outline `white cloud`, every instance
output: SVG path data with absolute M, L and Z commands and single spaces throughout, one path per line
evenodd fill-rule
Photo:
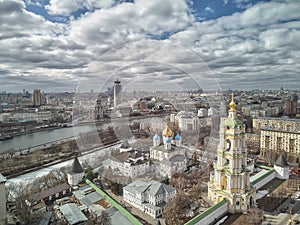
M 62 0 L 64 1 L 58 0 L 50 0 L 48 5 L 45 6 L 45 8 L 48 12 L 49 14 L 60 15 L 70 15 L 71 13 L 76 11 L 80 9 L 86 8 L 89 10 L 100 8 L 107 8 L 113 5 L 114 4 L 114 0 L 100 0 L 102 1 L 94 0 Z
M 204 12 L 209 14 L 214 12 L 214 9 L 210 7 L 206 6 L 208 7 L 205 7 Z
M 193 27 L 178 33 L 171 36 L 172 40 L 177 41 L 195 50 L 208 64 L 218 76 L 220 83 L 224 88 L 232 86 L 242 87 L 253 86 L 256 82 L 258 86 L 265 86 L 261 79 L 267 80 L 272 79 L 272 85 L 280 85 L 280 80 L 277 84 L 278 75 L 288 74 L 284 81 L 295 88 L 297 87 L 292 83 L 299 78 L 297 74 L 298 67 L 295 56 L 299 56 L 300 46 L 298 41 L 300 36 L 299 25 L 300 15 L 295 12 L 299 10 L 299 4 L 295 1 L 289 1 L 285 2 L 276 2 L 260 3 L 239 13 L 213 20 L 195 23 Z
M 148 1 L 137 0 L 133 3 L 122 3 L 112 6 L 113 1 L 107 1 L 106 6 L 97 4 L 102 1 L 73 2 L 63 1 L 50 1 L 47 9 L 56 14 L 69 14 L 73 11 L 83 7 L 95 9 L 78 18 L 74 18 L 67 24 L 52 23 L 39 16 L 26 11 L 23 1 L 0 1 L 0 82 L 11 87 L 18 87 L 21 83 L 25 86 L 32 87 L 41 85 L 46 88 L 66 88 L 73 87 L 82 76 L 89 85 L 96 85 L 105 80 L 111 75 L 123 77 L 124 81 L 130 81 L 133 87 L 148 81 L 153 77 L 157 78 L 157 83 L 169 82 L 184 82 L 188 78 L 187 74 L 201 78 L 206 78 L 204 85 L 216 86 L 216 81 L 209 77 L 209 71 L 204 64 L 198 63 L 204 60 L 218 77 L 219 81 L 223 88 L 257 87 L 264 84 L 263 79 L 272 81 L 275 86 L 278 76 L 285 76 L 284 81 L 294 87 L 299 79 L 298 72 L 300 67 L 297 63 L 300 54 L 299 37 L 300 17 L 299 13 L 300 9 L 297 1 L 273 1 L 257 4 L 239 13 L 209 21 L 195 22 L 185 1 L 158 0 Z M 166 36 L 164 40 L 150 40 L 160 34 L 172 33 L 171 37 Z M 43 86 L 43 80 L 50 84 Z M 131 81 L 137 78 L 136 84 Z M 178 83 L 183 87 L 184 83 Z
M 159 0 L 146 1 L 142 0 L 136 0 L 135 4 L 137 8 L 136 9 L 139 13 L 139 17 L 136 22 L 139 26 L 147 32 L 154 34 L 159 34 L 165 32 L 172 32 L 180 30 L 186 28 L 193 19 L 188 15 L 188 10 L 189 12 L 188 6 L 184 0 L 180 0 L 176 1 L 168 0 L 163 1 Z

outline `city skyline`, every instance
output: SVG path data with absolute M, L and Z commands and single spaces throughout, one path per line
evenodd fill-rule
M 299 55 L 299 44 L 300 6 L 295 0 L 257 1 L 246 0 L 182 1 L 116 1 L 112 0 L 100 1 L 75 1 L 35 0 L 11 1 L 0 1 L 1 23 L 0 47 L 1 53 L 0 80 L 2 84 L 2 91 L 17 92 L 23 89 L 30 90 L 38 88 L 46 92 L 57 91 L 72 91 L 76 89 L 102 91 L 117 78 L 121 80 L 125 90 L 150 90 L 161 89 L 165 90 L 208 89 L 218 90 L 239 89 L 243 90 L 254 89 L 277 89 L 281 87 L 291 89 L 299 89 L 298 84 L 299 78 L 297 74 L 299 67 L 296 62 Z

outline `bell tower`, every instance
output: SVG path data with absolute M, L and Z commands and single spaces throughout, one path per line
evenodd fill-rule
M 228 208 L 229 212 L 242 212 L 246 211 L 254 205 L 256 204 L 255 197 L 256 193 L 250 182 L 250 170 L 247 169 L 247 155 L 245 143 L 245 126 L 241 121 L 236 118 L 236 105 L 234 101 L 234 96 L 232 93 L 232 99 L 229 105 L 230 108 L 228 113 L 228 117 L 223 120 L 220 125 L 219 142 L 217 153 L 217 161 L 214 165 L 214 172 L 211 173 L 208 185 L 208 195 L 211 202 L 216 203 L 220 201 L 225 197 L 228 201 Z

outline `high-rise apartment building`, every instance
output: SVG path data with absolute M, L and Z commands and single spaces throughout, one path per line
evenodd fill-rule
M 296 116 L 297 112 L 297 101 L 298 99 L 296 95 L 295 96 L 291 96 L 290 99 L 289 99 L 285 102 L 284 109 L 284 115 L 293 117 Z
M 33 105 L 36 106 L 40 106 L 42 103 L 41 97 L 41 93 L 40 89 L 34 89 L 32 97 Z
M 300 163 L 300 119 L 280 118 L 258 118 L 253 120 L 253 128 L 260 133 L 260 155 L 270 158 L 274 161 L 281 153 L 285 154 L 289 162 L 295 162 Z
M 118 80 L 117 79 L 114 83 L 114 107 L 115 107 L 121 103 L 121 93 L 122 89 L 121 82 Z

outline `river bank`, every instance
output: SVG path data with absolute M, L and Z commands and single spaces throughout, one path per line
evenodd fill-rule
M 0 161 L 0 173 L 9 179 L 28 173 L 32 172 L 67 161 L 73 158 L 78 149 L 70 149 L 70 146 L 73 146 L 77 143 L 73 143 L 70 141 L 48 148 L 38 149 L 38 150 L 26 154 L 22 154 L 13 158 Z M 121 142 L 116 139 L 113 141 L 103 146 L 92 147 L 81 153 L 82 156 L 105 148 L 108 148 L 117 144 Z
M 45 125 L 41 125 L 41 127 L 16 133 L 11 134 L 7 137 L 11 138 L 16 137 L 22 135 L 29 134 L 37 132 L 52 130 L 65 128 L 68 127 L 77 127 L 89 125 L 99 125 L 105 123 L 111 123 L 129 121 L 150 118 L 165 116 L 165 114 L 155 114 L 151 115 L 133 116 L 128 117 L 112 118 L 103 118 L 99 120 L 87 121 L 79 121 L 75 123 L 69 123 L 58 125 L 51 124 L 46 126 Z M 7 139 L 6 139 L 1 140 L 0 138 L 0 141 L 7 140 Z
M 1 146 L 0 153 L 6 153 L 24 151 L 31 150 L 37 146 L 41 146 L 46 145 L 49 143 L 69 138 L 88 132 L 94 132 L 99 129 L 106 129 L 109 127 L 113 127 L 113 129 L 124 125 L 128 127 L 136 122 L 149 121 L 156 117 L 162 117 L 165 115 L 148 115 L 142 116 L 119 118 L 95 121 L 91 121 L 81 122 L 71 127 L 52 127 L 39 129 L 34 131 L 35 132 L 28 131 L 15 135 L 12 139 L 0 141 Z

